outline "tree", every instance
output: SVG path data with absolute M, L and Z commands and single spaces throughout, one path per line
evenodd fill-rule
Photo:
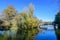
M 17 15 L 16 14 L 17 12 L 13 6 L 10 6 L 4 10 L 4 15 L 6 19 L 5 20 L 3 24 L 3 25 L 7 25 L 12 24 L 10 27 L 10 33 L 13 32 L 14 32 L 18 35 L 14 35 L 18 37 L 17 38 L 20 40 L 33 40 L 31 39 L 35 38 L 35 36 L 38 32 L 38 25 L 42 22 L 38 20 L 36 16 L 35 17 L 33 11 L 34 13 L 34 8 L 33 4 L 30 4 L 28 10 L 30 12 L 25 13 L 27 12 L 22 12 Z
M 55 19 L 54 23 L 57 24 L 58 24 L 58 29 L 60 29 L 60 13 L 59 11 L 55 17 Z
M 10 6 L 3 11 L 4 13 L 4 17 L 5 15 L 6 20 L 10 20 L 14 17 L 15 17 L 17 12 L 13 6 Z
M 34 10 L 34 6 L 31 2 L 29 5 L 29 17 L 32 17 L 33 15 Z
M 34 9 L 34 7 L 30 5 L 29 8 L 29 12 L 28 13 L 24 12 L 23 12 L 19 14 L 17 19 L 15 20 L 18 20 L 19 27 L 17 27 L 21 29 L 19 31 L 18 29 L 17 36 L 20 40 L 32 40 L 38 32 L 38 28 L 37 30 L 39 24 L 39 20 L 37 19 L 38 18 L 33 15 Z M 20 35 L 20 36 L 19 37 L 19 35 Z
M 4 20 L 2 25 L 6 27 L 7 26 L 9 26 L 10 29 L 12 23 L 11 20 L 13 20 L 16 15 L 17 12 L 13 6 L 8 6 L 7 8 L 3 10 L 3 16 L 4 16 L 2 20 Z

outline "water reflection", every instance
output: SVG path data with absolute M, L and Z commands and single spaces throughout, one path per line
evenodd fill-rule
M 39 32 L 35 40 L 57 40 L 56 35 L 54 29 L 55 28 L 51 25 L 46 26 L 48 25 L 43 26 L 46 27 L 44 26 L 48 27 L 48 30 L 44 30 L 41 32 Z M 53 30 L 52 31 L 52 29 L 53 29 Z
M 4 32 L 5 31 L 0 31 L 0 35 L 1 33 L 3 36 Z
M 55 28 L 51 25 L 47 25 L 49 26 L 45 25 L 41 27 L 47 27 L 48 29 L 47 30 L 43 30 L 43 31 L 38 33 L 36 37 L 35 36 L 34 40 L 57 40 L 56 35 L 54 29 Z M 0 31 L 0 34 L 3 34 L 4 36 L 4 32 L 6 32 L 9 36 L 10 32 L 10 31 Z M 31 33 L 35 33 L 36 32 L 36 29 L 34 29 L 35 31 L 31 32 L 33 31 L 28 31 L 29 37 L 30 35 L 32 39 Z M 13 34 L 15 33 L 11 32 L 13 36 Z M 20 34 L 19 38 L 21 36 Z M 53 29 L 53 30 L 52 31 L 52 29 Z M 24 32 L 24 34 L 25 34 L 25 33 Z M 26 39 L 26 36 L 25 37 Z

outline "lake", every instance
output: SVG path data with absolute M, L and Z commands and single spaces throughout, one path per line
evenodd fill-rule
M 40 27 L 47 27 L 49 29 L 45 30 L 43 28 L 42 32 L 39 32 L 34 40 L 57 40 L 57 39 L 54 29 L 53 25 L 44 25 Z M 4 31 L 0 31 L 0 34 L 4 34 Z
M 57 39 L 54 29 L 53 25 L 44 25 L 41 27 L 48 27 L 48 29 L 47 30 L 43 30 L 43 31 L 38 33 L 35 39 L 36 40 L 57 40 Z

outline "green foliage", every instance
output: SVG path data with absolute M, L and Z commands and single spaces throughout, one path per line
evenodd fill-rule
M 58 24 L 58 29 L 60 29 L 60 12 L 58 12 L 55 18 L 55 22 L 54 20 L 55 24 Z
M 60 12 L 58 12 L 55 18 L 56 25 L 57 24 L 59 24 L 60 22 Z
M 60 40 L 60 30 L 58 28 L 56 31 L 57 39 Z

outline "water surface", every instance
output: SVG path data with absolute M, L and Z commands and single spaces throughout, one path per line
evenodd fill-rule
M 41 27 L 47 27 L 48 29 L 47 30 L 43 30 L 43 31 L 38 33 L 35 39 L 36 40 L 57 40 L 56 33 L 55 35 L 54 27 L 51 25 L 45 25 Z M 4 31 L 0 31 L 0 34 L 4 34 Z
M 48 27 L 48 29 L 47 30 L 43 30 L 43 31 L 38 33 L 35 39 L 36 40 L 57 40 L 57 39 L 54 29 L 53 25 L 45 25 L 41 27 Z

